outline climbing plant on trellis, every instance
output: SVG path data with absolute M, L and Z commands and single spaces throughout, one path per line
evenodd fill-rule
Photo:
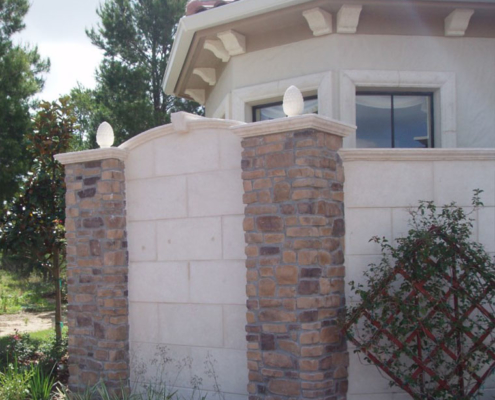
M 420 202 L 418 209 L 411 212 L 411 228 L 407 237 L 399 239 L 397 245 L 393 246 L 384 238 L 373 238 L 374 242 L 381 243 L 383 258 L 379 264 L 372 264 L 366 274 L 367 286 L 350 283 L 353 291 L 358 296 L 358 304 L 348 309 L 343 331 L 356 347 L 356 352 L 363 353 L 366 360 L 373 363 L 391 378 L 391 385 L 398 385 L 415 399 L 446 399 L 467 400 L 480 393 L 486 380 L 495 370 L 495 314 L 493 309 L 495 293 L 495 265 L 480 244 L 471 241 L 472 222 L 463 209 L 453 203 L 439 209 L 431 202 Z M 476 190 L 473 199 L 474 213 L 482 204 L 479 198 L 480 190 Z

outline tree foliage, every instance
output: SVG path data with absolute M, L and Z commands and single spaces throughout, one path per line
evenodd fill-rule
M 27 180 L 24 184 L 21 192 L 5 214 L 0 219 L 0 248 L 6 256 L 13 255 L 22 259 L 26 259 L 44 269 L 48 270 L 56 285 L 57 300 L 56 321 L 60 323 L 60 271 L 65 255 L 64 223 L 65 215 L 65 195 L 64 172 L 63 166 L 54 159 L 54 155 L 66 152 L 70 149 L 75 129 L 76 118 L 68 98 L 62 98 L 58 101 L 51 103 L 44 102 L 40 104 L 39 109 L 34 119 L 34 129 L 28 136 L 27 140 L 28 146 L 27 151 L 33 160 Z M 57 323 L 57 337 L 61 337 L 60 327 Z
M 94 136 L 98 125 L 105 119 L 113 126 L 118 144 L 146 130 L 169 122 L 170 111 L 182 110 L 193 112 L 200 110 L 198 104 L 181 100 L 164 94 L 161 85 L 173 41 L 176 24 L 185 11 L 185 0 L 106 0 L 97 11 L 101 21 L 97 28 L 86 31 L 93 44 L 104 51 L 104 58 L 96 74 L 97 86 L 94 91 L 76 88 L 72 94 L 78 107 L 83 113 L 80 118 L 87 123 L 90 135 L 91 147 L 95 145 Z M 94 105 L 89 107 L 88 97 Z
M 399 238 L 396 247 L 389 244 L 385 238 L 373 238 L 382 245 L 383 257 L 379 265 L 372 264 L 366 273 L 367 285 L 350 283 L 360 303 L 349 309 L 344 326 L 348 337 L 356 346 L 356 351 L 364 354 L 366 359 L 376 365 L 392 379 L 391 384 L 399 386 L 410 394 L 414 399 L 423 400 L 453 399 L 468 400 L 479 394 L 484 382 L 495 370 L 495 318 L 493 304 L 495 297 L 495 264 L 480 244 L 471 241 L 473 223 L 467 216 L 464 209 L 453 203 L 438 209 L 433 202 L 421 202 L 418 209 L 411 212 L 412 226 L 407 237 Z M 481 207 L 478 189 L 473 199 L 473 208 Z
M 0 207 L 5 200 L 10 200 L 18 188 L 22 175 L 26 173 L 29 157 L 25 147 L 24 137 L 31 128 L 31 121 L 29 111 L 31 97 L 42 89 L 43 83 L 42 73 L 49 71 L 49 62 L 41 59 L 36 48 L 20 45 L 15 45 L 12 40 L 12 36 L 24 28 L 23 19 L 29 8 L 28 0 L 0 0 L 0 167 Z

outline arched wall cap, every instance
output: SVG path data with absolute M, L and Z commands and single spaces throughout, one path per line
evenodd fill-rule
M 207 118 L 185 112 L 178 112 L 176 113 L 172 113 L 171 117 L 172 123 L 154 128 L 144 132 L 130 139 L 119 146 L 119 149 L 131 150 L 148 142 L 161 137 L 174 133 L 180 133 L 185 134 L 189 132 L 197 130 L 216 129 L 227 129 L 244 123 L 239 121 Z
M 495 149 L 458 148 L 416 149 L 340 149 L 339 153 L 344 162 L 363 161 L 495 161 Z
M 104 148 L 83 151 L 77 152 L 63 153 L 55 155 L 54 158 L 62 164 L 65 165 L 70 164 L 81 163 L 100 160 L 109 159 L 117 159 L 123 161 L 127 158 L 128 153 L 125 149 L 114 147 Z
M 340 122 L 327 117 L 314 114 L 306 114 L 297 116 L 257 122 L 233 127 L 232 130 L 235 134 L 243 138 L 268 135 L 277 133 L 299 131 L 297 130 L 313 129 L 343 137 L 355 133 L 356 126 Z

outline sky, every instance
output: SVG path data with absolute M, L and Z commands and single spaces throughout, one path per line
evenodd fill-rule
M 94 73 L 102 58 L 103 54 L 97 47 L 92 45 L 85 33 L 85 28 L 95 27 L 99 21 L 96 11 L 101 0 L 30 0 L 31 6 L 25 20 L 26 28 L 14 38 L 19 43 L 27 43 L 38 46 L 38 50 L 42 57 L 51 59 L 51 68 L 49 73 L 46 77 L 44 91 L 37 97 L 49 101 L 57 99 L 61 95 L 67 94 L 80 82 L 84 87 L 93 88 L 95 84 Z

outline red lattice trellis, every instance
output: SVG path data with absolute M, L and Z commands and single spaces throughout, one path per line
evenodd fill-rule
M 495 318 L 492 305 L 495 294 L 495 282 L 493 278 L 493 264 L 488 257 L 480 256 L 479 248 L 466 248 L 454 242 L 438 228 L 434 226 L 429 229 L 428 243 L 435 243 L 445 250 L 440 254 L 429 254 L 424 241 L 418 238 L 405 258 L 403 255 L 382 279 L 374 282 L 371 289 L 361 296 L 363 301 L 351 311 L 344 326 L 347 336 L 360 352 L 389 376 L 393 382 L 416 399 L 471 399 L 480 389 L 485 381 L 495 370 Z

